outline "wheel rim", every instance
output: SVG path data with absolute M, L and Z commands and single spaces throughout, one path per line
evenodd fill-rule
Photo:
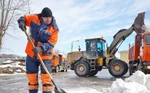
M 76 74 L 77 75 L 81 77 L 86 77 L 88 75 L 89 71 L 89 66 L 87 62 L 83 61 L 80 61 L 76 63 L 75 66 L 74 70 Z
M 78 66 L 78 70 L 81 72 L 84 72 L 85 68 L 83 64 L 81 64 Z
M 77 73 L 80 75 L 84 75 L 86 72 L 86 66 L 85 68 L 84 64 L 79 64 L 77 67 Z
M 119 64 L 114 64 L 113 69 L 116 73 L 117 72 L 121 71 L 121 65 Z

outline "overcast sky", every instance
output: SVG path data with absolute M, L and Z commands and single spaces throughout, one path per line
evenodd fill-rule
M 74 42 L 73 45 L 73 50 L 77 50 L 79 45 L 81 46 L 81 50 L 85 50 L 85 44 L 84 39 L 87 38 L 99 37 L 103 36 L 109 46 L 113 39 L 113 35 L 118 31 L 121 29 L 127 29 L 132 25 L 134 20 L 138 13 L 145 11 L 146 12 L 145 19 L 145 24 L 149 26 L 150 26 L 150 10 L 149 3 L 150 5 L 150 0 L 31 0 L 31 6 L 30 4 L 31 12 L 32 13 L 40 13 L 41 11 L 44 7 L 48 7 L 52 10 L 55 17 L 60 30 L 58 43 L 56 44 L 55 49 L 59 49 L 62 52 L 67 53 L 71 51 L 71 45 L 72 41 L 79 40 L 79 42 Z M 0 53 L 14 53 L 20 55 L 25 55 L 24 51 L 26 44 L 27 40 L 25 35 L 24 34 L 20 29 L 16 29 L 15 31 L 9 31 L 15 38 L 6 35 L 4 40 L 3 43 L 3 48 Z M 128 38 L 127 38 L 120 48 L 119 51 L 128 49 L 129 43 L 133 44 L 135 32 Z M 18 26 L 17 24 L 16 27 Z

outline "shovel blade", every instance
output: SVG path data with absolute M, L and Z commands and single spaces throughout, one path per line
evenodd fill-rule
M 55 88 L 54 91 L 56 93 L 67 93 L 67 92 L 60 88 Z

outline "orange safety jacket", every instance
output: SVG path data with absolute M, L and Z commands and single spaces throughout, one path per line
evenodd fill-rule
M 54 17 L 52 17 L 52 22 L 49 24 L 48 25 L 44 24 L 43 20 L 42 19 L 40 14 L 35 14 L 31 15 L 24 15 L 24 17 L 21 17 L 18 21 L 18 23 L 24 21 L 27 27 L 28 25 L 30 28 L 31 35 L 30 35 L 35 46 L 37 47 L 41 47 L 41 48 L 43 51 L 39 53 L 41 57 L 43 60 L 52 59 L 53 57 L 53 53 L 54 49 L 53 51 L 54 46 L 56 43 L 58 39 L 58 34 L 59 30 Z M 25 51 L 27 54 L 28 55 L 33 58 L 35 55 L 33 51 L 32 52 L 33 48 L 29 41 L 28 40 Z

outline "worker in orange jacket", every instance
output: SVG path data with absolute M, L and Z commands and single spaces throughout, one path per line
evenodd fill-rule
M 51 80 L 48 75 L 45 71 L 40 63 L 39 59 L 37 57 L 37 53 L 39 53 L 45 64 L 47 68 L 50 72 L 52 71 L 51 62 L 51 60 L 53 56 L 53 49 L 56 43 L 58 38 L 58 34 L 59 30 L 54 17 L 52 14 L 52 11 L 47 7 L 45 7 L 42 11 L 42 12 L 38 14 L 24 15 L 24 16 L 19 18 L 18 21 L 19 27 L 22 31 L 26 31 L 26 26 L 29 26 L 30 28 L 30 35 L 35 46 L 35 48 L 34 49 L 28 40 L 25 51 L 27 55 L 26 62 L 26 72 L 28 80 L 29 84 L 28 82 L 29 93 L 38 93 L 38 69 L 40 65 L 41 74 L 41 77 L 43 89 L 43 93 L 52 93 L 52 91 L 53 89 Z

